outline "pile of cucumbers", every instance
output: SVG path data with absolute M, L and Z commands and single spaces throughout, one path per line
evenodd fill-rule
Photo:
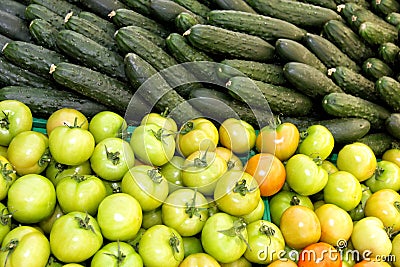
M 194 117 L 205 116 L 221 121 L 234 115 L 250 123 L 258 129 L 272 122 L 268 110 L 282 121 L 292 122 L 302 129 L 317 123 L 327 126 L 333 132 L 336 143 L 343 144 L 360 140 L 370 145 L 378 155 L 400 141 L 400 45 L 398 35 L 400 27 L 400 1 L 394 0 L 80 0 L 0 0 L 0 100 L 17 99 L 27 104 L 37 118 L 45 118 L 61 107 L 72 107 L 90 117 L 102 110 L 112 110 L 124 115 L 127 109 L 133 108 L 136 113 L 172 111 L 172 115 L 179 123 Z M 131 125 L 139 124 L 140 117 L 127 118 Z

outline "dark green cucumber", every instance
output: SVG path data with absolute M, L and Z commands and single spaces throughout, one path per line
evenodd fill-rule
M 369 44 L 374 46 L 378 46 L 383 43 L 388 42 L 397 42 L 398 38 L 398 30 L 396 29 L 388 29 L 384 27 L 383 28 L 380 24 L 369 21 L 368 21 L 361 23 L 361 24 L 358 32 L 362 39 Z
M 74 92 L 64 90 L 55 88 L 47 88 L 27 86 L 7 86 L 0 89 L 0 101 L 7 100 L 17 100 L 27 105 L 30 109 L 34 117 L 41 118 L 46 118 L 61 107 L 73 108 L 81 112 L 86 116 L 90 118 L 97 114 L 97 113 L 108 109 L 106 106 L 86 97 Z
M 278 55 L 286 62 L 299 62 L 307 64 L 314 67 L 324 73 L 327 73 L 327 68 L 316 55 L 307 48 L 304 45 L 297 41 L 288 39 L 282 39 L 277 40 L 275 44 L 275 50 Z
M 370 133 L 366 135 L 358 140 L 357 141 L 365 144 L 369 146 L 372 150 L 378 159 L 379 158 L 380 158 L 386 150 L 392 148 L 393 144 L 397 142 L 395 138 L 389 134 L 385 132 L 377 132 L 373 133 Z
M 383 16 L 387 15 L 393 12 L 400 12 L 400 3 L 396 0 L 372 0 L 371 3 L 372 9 L 376 11 L 379 14 Z
M 393 76 L 394 72 L 392 68 L 382 60 L 378 58 L 369 58 L 363 62 L 362 67 L 363 71 L 366 75 L 368 77 L 372 80 L 374 81 L 378 79 L 383 76 Z
M 212 25 L 228 29 L 230 30 L 242 32 L 260 37 L 266 40 L 270 40 L 274 41 L 279 38 L 291 39 L 300 41 L 305 35 L 306 31 L 291 23 L 283 20 L 267 16 L 240 11 L 230 10 L 212 10 L 208 16 L 208 23 Z
M 376 130 L 383 129 L 385 121 L 390 115 L 390 111 L 382 106 L 361 98 L 349 94 L 343 93 L 330 93 L 323 98 L 322 105 L 323 109 L 329 114 L 336 117 L 351 117 L 362 118 L 366 119 L 371 123 L 371 127 Z
M 112 38 L 117 28 L 115 24 L 110 21 L 103 18 L 94 13 L 87 11 L 82 11 L 78 14 L 75 14 L 79 17 L 86 20 L 99 27 L 105 32 L 109 34 Z
M 392 113 L 387 119 L 385 123 L 386 130 L 394 137 L 400 140 L 400 113 Z
M 5 44 L 6 44 L 12 41 L 13 40 L 8 37 L 0 34 L 0 48 L 3 48 Z M 0 50 L 0 54 L 2 54 L 1 49 Z
M 393 67 L 397 67 L 399 57 L 398 56 L 400 51 L 400 47 L 396 44 L 391 42 L 385 42 L 387 43 L 382 43 L 378 48 L 378 54 L 379 56 L 384 62 Z
M 33 40 L 37 44 L 47 48 L 55 51 L 59 51 L 59 50 L 56 43 L 58 32 L 57 28 L 45 20 L 43 19 L 35 19 L 30 22 L 29 26 L 29 30 Z
M 180 14 L 180 13 L 185 12 L 189 13 L 196 17 L 197 19 L 200 23 L 204 23 L 205 19 L 198 15 L 181 5 L 171 0 L 151 0 L 150 4 L 151 4 L 150 8 L 151 6 L 152 15 L 162 22 L 170 23 L 174 23 L 175 18 Z
M 27 41 L 27 42 L 31 41 L 31 37 L 29 31 L 28 26 L 26 23 L 26 21 L 14 15 L 8 13 L 4 11 L 0 10 L 0 34 L 10 38 L 11 39 L 16 40 Z
M 292 86 L 304 94 L 310 97 L 316 98 L 320 98 L 330 93 L 342 93 L 343 91 L 340 87 L 335 84 L 327 75 L 314 67 L 303 63 L 297 62 L 289 62 L 284 65 L 283 69 L 285 77 Z
M 335 10 L 336 10 L 337 5 L 335 1 L 333 0 L 301 0 L 301 2 L 303 2 L 318 6 L 319 6 L 330 9 Z
M 197 48 L 211 54 L 229 58 L 245 59 L 257 61 L 269 61 L 274 57 L 275 53 L 274 46 L 259 37 L 247 34 L 229 30 L 214 26 L 197 24 L 192 27 L 184 34 L 192 45 Z
M 12 41 L 4 46 L 2 50 L 4 56 L 9 62 L 22 68 L 30 70 L 35 73 L 42 76 L 47 78 L 51 78 L 49 72 L 51 64 L 57 64 L 64 61 L 67 61 L 66 57 L 62 54 L 57 52 L 32 43 L 20 41 Z
M 228 10 L 233 10 L 246 12 L 256 14 L 258 13 L 244 0 L 214 0 L 219 9 Z
M 65 16 L 69 13 L 72 12 L 75 14 L 81 13 L 82 9 L 76 5 L 68 2 L 69 1 L 63 0 L 31 0 L 32 5 L 33 4 L 38 4 L 43 6 L 47 8 L 57 14 L 64 17 Z
M 195 16 L 194 17 L 191 13 L 185 12 L 183 12 L 176 16 L 175 21 L 175 26 L 177 30 L 179 33 L 183 33 L 185 32 L 191 27 L 195 25 L 200 23 Z
M 237 76 L 229 79 L 229 80 L 226 84 L 226 88 L 230 90 L 229 92 L 238 97 L 241 101 L 246 103 L 251 107 L 261 108 L 266 105 L 268 105 L 273 113 L 278 114 L 282 114 L 286 116 L 305 116 L 309 114 L 313 107 L 313 102 L 311 98 L 291 88 L 266 83 L 259 81 L 253 80 L 247 77 Z
M 28 5 L 25 11 L 25 15 L 28 20 L 41 19 L 42 19 L 48 22 L 52 25 L 58 30 L 60 30 L 64 29 L 64 17 L 59 15 L 45 7 L 41 5 L 35 4 L 31 4 L 29 5 Z
M 176 92 L 160 74 L 160 73 L 147 62 L 139 56 L 133 53 L 127 53 L 124 59 L 127 76 L 132 85 L 137 88 L 136 94 L 138 94 L 159 111 L 169 110 L 170 114 L 174 116 L 174 119 L 180 123 L 184 122 L 195 117 L 201 116 L 201 114 L 196 110 L 180 95 Z
M 150 16 L 151 15 L 151 11 L 150 4 L 151 0 L 120 0 L 131 9 L 137 12 L 146 16 Z
M 326 8 L 306 3 L 296 1 L 288 0 L 247 0 L 248 3 L 257 11 L 261 14 L 281 19 L 287 21 L 296 25 L 302 28 L 320 28 L 328 21 L 332 19 L 342 20 L 341 16 L 333 10 Z
M 364 76 L 363 75 L 343 66 L 339 66 L 328 70 L 328 74 L 335 82 L 338 86 L 342 88 L 344 92 L 373 102 L 380 102 L 380 97 L 375 87 L 375 83 Z
M 130 31 L 133 34 L 140 34 L 152 42 L 156 45 L 162 48 L 165 48 L 166 44 L 166 43 L 165 39 L 158 35 L 153 32 L 152 32 L 141 27 L 131 25 L 131 26 L 122 27 L 127 31 L 128 35 Z
M 381 76 L 376 82 L 376 89 L 380 96 L 382 100 L 392 108 L 394 112 L 400 112 L 400 82 L 393 78 L 388 76 Z
M 121 9 L 121 8 L 125 9 L 126 8 L 127 9 L 128 7 L 120 1 L 118 0 L 86 0 L 84 1 L 79 1 L 80 5 L 82 6 L 84 10 L 87 10 L 99 15 L 100 16 L 106 19 L 110 12 L 114 10 Z
M 313 52 L 328 68 L 332 68 L 338 66 L 344 66 L 358 72 L 362 70 L 357 63 L 353 60 L 346 54 L 339 49 L 336 45 L 326 38 L 320 35 L 315 34 L 311 33 L 307 33 L 304 39 L 304 41 L 311 52 Z
M 370 1 L 368 0 L 335 0 L 336 4 L 339 5 L 345 4 L 348 3 L 353 3 L 361 6 L 365 8 L 370 8 L 371 4 L 370 6 Z
M 400 12 L 391 12 L 393 13 L 389 13 L 385 18 L 385 22 L 386 21 L 391 24 L 395 26 L 399 25 L 400 23 Z
M 15 65 L 10 62 L 3 57 L 5 56 L 0 56 L 0 84 L 7 85 L 26 85 L 36 87 L 53 87 L 54 83 L 47 79 L 32 72 L 28 70 Z
M 366 59 L 375 55 L 375 50 L 365 43 L 361 37 L 355 32 L 345 23 L 341 21 L 337 20 L 330 20 L 324 25 L 323 30 L 324 35 L 328 39 L 333 43 L 353 60 L 358 64 Z
M 72 58 L 78 61 L 83 65 L 89 68 L 92 68 L 110 76 L 111 77 L 126 80 L 124 68 L 123 57 L 116 52 L 111 51 L 107 48 L 101 45 L 89 38 L 81 34 L 71 30 L 62 30 L 58 32 L 57 41 L 57 45 L 62 52 Z
M 227 81 L 230 78 L 234 76 L 238 76 L 242 75 L 247 76 L 252 79 L 257 80 L 268 83 L 278 85 L 282 85 L 287 82 L 283 72 L 283 66 L 277 64 L 271 63 L 263 63 L 254 61 L 240 60 L 233 59 L 231 60 L 227 59 L 220 62 L 218 70 L 218 75 L 223 79 Z
M 193 13 L 204 18 L 206 18 L 208 14 L 211 10 L 210 8 L 200 2 L 196 0 L 173 0 L 173 1 L 187 9 Z
M 25 19 L 25 13 L 26 5 L 17 1 L 9 0 L 0 0 L 0 10 L 1 10 L 10 14 L 18 17 L 22 19 Z
M 109 16 L 112 20 L 112 22 L 116 24 L 119 28 L 132 25 L 144 28 L 157 34 L 164 38 L 168 36 L 170 32 L 169 30 L 158 22 L 152 19 L 134 11 L 129 9 L 117 9 L 110 12 Z
M 61 85 L 83 95 L 119 112 L 124 112 L 128 106 L 133 95 L 129 86 L 125 83 L 94 70 L 79 65 L 63 62 L 53 66 L 51 73 L 55 81 Z

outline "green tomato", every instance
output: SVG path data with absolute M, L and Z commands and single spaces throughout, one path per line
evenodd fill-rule
M 147 229 L 155 225 L 158 225 L 163 224 L 162 217 L 162 211 L 161 207 L 156 208 L 156 209 L 148 211 L 144 211 L 142 215 L 142 223 L 141 227 L 145 229 Z
M 97 220 L 103 236 L 109 240 L 114 241 L 120 240 L 121 241 L 126 241 L 135 237 L 141 227 L 142 219 L 142 210 L 140 204 L 135 198 L 128 194 L 122 193 L 118 193 L 107 196 L 101 203 L 98 208 Z
M 2 242 L 5 237 L 11 230 L 12 224 L 11 225 L 12 222 L 11 217 L 12 219 L 12 214 L 10 213 L 9 212 L 7 208 L 4 204 L 0 202 L 0 212 L 1 210 L 0 217 L 0 243 Z
M 180 156 L 173 156 L 173 158 L 167 163 L 162 166 L 161 167 L 160 171 L 163 176 L 164 176 L 169 183 L 169 191 L 170 193 L 178 189 L 183 186 L 182 175 L 182 168 L 185 161 L 185 158 L 184 158 Z
M 28 106 L 21 102 L 17 100 L 4 100 L 0 102 L 0 146 L 8 146 L 12 139 L 18 134 L 24 131 L 28 131 L 32 129 L 33 119 L 31 111 Z
M 40 228 L 44 233 L 48 235 L 50 232 L 53 225 L 55 221 L 63 215 L 64 215 L 64 213 L 61 208 L 60 205 L 57 204 L 52 215 L 49 217 L 39 222 L 39 224 L 38 224 Z
M 118 137 L 123 138 L 126 133 L 127 127 L 127 123 L 123 117 L 116 113 L 111 111 L 101 111 L 92 117 L 89 124 L 89 130 L 92 134 L 95 140 L 96 144 L 104 139 L 112 137 Z
M 245 220 L 246 224 L 249 224 L 255 221 L 262 219 L 264 215 L 265 211 L 265 206 L 264 199 L 262 198 L 260 198 L 257 206 L 254 210 L 247 214 L 241 216 L 239 216 Z
M 8 192 L 7 205 L 8 210 L 13 213 L 13 218 L 20 223 L 27 223 L 27 224 L 40 222 L 52 215 L 56 205 L 56 191 L 50 180 L 43 176 L 38 174 L 28 174 L 17 179 L 11 186 Z
M 162 113 L 161 114 L 152 112 L 147 114 L 143 117 L 141 122 L 140 125 L 153 124 L 155 124 L 164 129 L 172 133 L 177 133 L 178 129 L 177 125 L 174 119 L 170 117 L 167 117 L 166 114 Z
M 12 165 L 7 159 L 6 157 L 0 156 L 0 200 L 4 200 L 7 196 L 8 191 L 13 182 L 17 179 L 16 171 L 15 171 L 13 166 Z
M 366 180 L 365 183 L 370 189 L 373 192 L 383 189 L 391 189 L 395 191 L 400 191 L 400 167 L 396 164 L 392 162 L 384 160 L 382 160 L 377 163 L 377 168 L 373 176 Z
M 256 135 L 254 127 L 245 121 L 234 118 L 229 118 L 221 123 L 219 130 L 219 139 L 221 144 L 229 149 L 233 152 L 237 154 L 243 154 L 247 153 L 255 146 L 256 140 Z
M 121 242 L 117 241 L 118 242 L 111 242 L 105 245 L 99 250 L 95 254 L 91 260 L 90 265 L 92 267 L 143 267 L 143 262 L 140 256 L 134 249 L 132 246 L 125 242 Z
M 301 138 L 298 150 L 299 153 L 307 155 L 313 158 L 319 158 L 322 160 L 324 160 L 332 153 L 334 145 L 334 138 L 332 134 L 329 129 L 322 125 L 312 125 L 305 131 L 300 134 Z
M 57 162 L 52 158 L 50 162 L 45 171 L 45 176 L 55 185 L 53 186 L 57 186 L 58 182 L 62 180 L 63 178 L 74 175 L 88 175 L 92 174 L 91 166 L 89 161 L 86 161 L 78 165 L 71 165 L 73 166 L 62 164 Z
M 366 202 L 368 199 L 372 194 L 371 190 L 363 183 L 361 183 L 362 193 L 362 195 L 360 203 L 353 209 L 349 211 L 349 213 L 353 221 L 357 221 L 360 220 L 365 217 L 365 210 L 364 212 Z
M 122 178 L 129 169 L 134 166 L 135 160 L 134 154 L 128 142 L 120 138 L 113 137 L 104 139 L 97 144 L 90 158 L 91 167 L 94 172 L 101 178 L 110 181 L 117 181 L 122 180 Z
M 201 241 L 198 237 L 194 236 L 189 236 L 191 237 L 182 237 L 184 248 L 184 256 L 185 258 L 190 255 L 193 254 L 198 253 L 202 253 L 203 251 Z

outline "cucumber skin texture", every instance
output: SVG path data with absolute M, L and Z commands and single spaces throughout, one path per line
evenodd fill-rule
M 384 126 L 385 121 L 390 115 L 390 111 L 380 105 L 374 103 L 352 95 L 344 93 L 332 93 L 325 96 L 322 101 L 322 106 L 325 111 L 329 114 L 338 117 L 354 117 L 367 119 L 371 123 L 371 127 L 377 130 L 382 129 Z
M 193 26 L 200 23 L 196 18 L 196 17 L 191 14 L 186 12 L 183 12 L 176 16 L 175 21 L 175 26 L 177 30 L 179 33 L 183 33 L 185 32 Z
M 69 1 L 61 0 L 31 0 L 31 3 L 41 5 L 47 8 L 53 12 L 61 16 L 66 16 L 69 12 L 73 12 L 75 14 L 79 14 L 82 10 L 82 9 L 74 4 L 67 2 Z
M 106 19 L 108 15 L 111 11 L 116 10 L 122 8 L 129 8 L 119 0 L 86 0 L 84 1 L 79 1 L 83 8 L 84 9 L 88 10 Z
M 379 46 L 378 51 L 379 58 L 389 65 L 390 65 L 395 68 L 398 62 L 398 56 L 400 52 L 400 47 L 395 44 L 396 43 L 387 42 L 385 43 L 383 43 Z
M 10 39 L 30 42 L 31 38 L 27 24 L 26 24 L 25 20 L 22 19 L 14 15 L 8 13 L 4 11 L 0 10 L 0 34 L 1 34 L 10 38 Z
M 376 11 L 379 15 L 383 15 L 381 16 L 387 15 L 393 12 L 399 12 L 400 10 L 400 6 L 399 2 L 396 1 L 398 0 L 381 0 L 379 1 L 371 1 L 372 9 Z
M 70 63 L 63 62 L 56 65 L 52 75 L 55 81 L 61 85 L 96 101 L 108 107 L 116 110 L 119 112 L 124 112 L 128 106 L 133 95 L 130 87 L 126 84 L 116 79 L 110 77 L 97 71 L 95 71 L 86 67 Z
M 53 88 L 46 88 L 27 86 L 7 86 L 0 89 L 0 101 L 7 100 L 17 100 L 23 102 L 31 109 L 32 113 L 36 117 L 49 117 L 54 112 L 62 107 L 67 107 L 76 109 L 89 118 L 101 111 L 109 109 L 105 106 L 79 94 L 61 89 Z
M 285 77 L 288 81 L 293 87 L 301 92 L 306 95 L 313 98 L 320 98 L 330 93 L 343 93 L 343 90 L 332 81 L 327 75 L 315 68 L 309 65 L 303 63 L 297 62 L 289 62 L 284 65 L 283 69 Z
M 344 92 L 376 103 L 380 101 L 380 97 L 375 87 L 375 83 L 363 76 L 363 75 L 343 66 L 339 66 L 332 69 L 328 72 L 337 85 L 342 88 Z
M 0 47 L 1 48 L 3 48 L 5 44 L 9 43 L 9 42 L 13 41 L 13 40 L 6 36 L 0 34 Z M 1 49 L 0 50 L 0 56 L 2 53 Z
M 246 0 L 258 13 L 269 16 L 281 19 L 290 22 L 303 28 L 321 28 L 323 24 L 332 19 L 342 20 L 341 16 L 333 10 L 310 4 L 296 1 L 288 0 Z
M 383 27 L 380 24 L 368 21 L 361 23 L 358 33 L 368 44 L 375 46 L 378 46 L 383 43 L 388 42 L 397 42 L 398 38 L 398 30 L 390 30 Z
M 0 0 L 0 10 L 4 11 L 10 14 L 18 17 L 24 20 L 26 19 L 25 17 L 25 13 L 26 5 L 17 1 L 11 0 Z
M 380 95 L 381 99 L 387 104 L 391 107 L 394 112 L 400 112 L 400 82 L 399 82 L 395 79 L 391 77 L 385 76 L 380 77 L 376 82 L 376 89 Z
M 299 42 L 293 40 L 287 39 L 278 39 L 275 44 L 275 50 L 278 55 L 287 62 L 300 62 L 314 67 L 324 73 L 327 73 L 327 68 L 316 55 L 303 45 Z
M 108 33 L 112 38 L 117 28 L 115 24 L 101 17 L 94 13 L 87 11 L 82 11 L 78 13 L 77 16 L 90 22 L 96 25 L 101 28 L 101 29 L 107 33 Z
M 374 81 L 378 79 L 383 76 L 393 76 L 394 74 L 393 69 L 389 66 L 382 60 L 378 58 L 370 58 L 366 60 L 365 60 L 362 65 L 363 72 Z
M 313 107 L 313 101 L 308 97 L 292 89 L 282 86 L 274 85 L 258 81 L 252 80 L 247 77 L 237 76 L 229 79 L 229 80 L 226 84 L 227 89 L 232 93 L 240 98 L 240 100 L 246 103 L 251 107 L 263 108 L 266 100 L 270 108 L 273 113 L 286 115 L 287 116 L 303 116 L 308 115 Z M 260 101 L 263 97 L 265 101 Z
M 392 113 L 386 121 L 385 123 L 385 127 L 386 129 L 391 135 L 399 140 L 400 140 L 400 113 Z
M 148 16 L 150 16 L 151 15 L 150 0 L 120 0 L 131 9 L 136 11 L 143 15 Z
M 174 23 L 175 18 L 180 14 L 180 13 L 185 12 L 189 13 L 196 17 L 199 22 L 203 24 L 206 20 L 202 17 L 194 13 L 188 9 L 174 1 L 170 0 L 152 0 L 150 3 L 152 14 L 155 17 L 159 20 L 166 23 Z
M 385 132 L 373 132 L 375 133 L 370 133 L 366 135 L 358 140 L 357 141 L 365 144 L 369 146 L 377 157 L 380 158 L 386 150 L 390 149 L 395 142 L 396 144 L 396 139 L 392 136 L 389 134 Z
M 38 44 L 49 49 L 59 52 L 60 51 L 57 46 L 56 41 L 58 33 L 58 31 L 55 27 L 45 20 L 43 19 L 39 19 L 39 18 L 31 21 L 29 25 L 29 29 L 30 33 L 31 34 L 34 41 Z
M 332 68 L 338 66 L 345 66 L 357 72 L 362 71 L 359 65 L 343 52 L 334 44 L 326 38 L 317 34 L 307 33 L 304 39 L 307 47 L 329 68 Z
M 396 25 L 400 24 L 400 13 L 398 12 L 391 12 L 393 13 L 389 13 L 385 18 L 385 22 L 386 21 L 391 24 L 395 26 L 398 26 Z
M 207 7 L 207 6 L 196 0 L 173 0 L 173 1 L 194 13 L 204 18 L 206 18 L 211 9 Z
M 209 24 L 235 31 L 243 32 L 252 35 L 258 36 L 268 41 L 274 41 L 279 38 L 284 38 L 301 41 L 305 35 L 306 31 L 291 23 L 283 20 L 271 17 L 239 11 L 229 10 L 214 10 L 209 13 L 207 21 Z
M 130 26 L 123 27 L 125 28 L 123 29 L 129 32 L 130 31 L 134 34 L 140 34 L 152 42 L 156 45 L 164 49 L 166 46 L 166 44 L 165 39 L 154 33 L 141 27 L 140 27 L 132 25 Z
M 224 60 L 220 62 L 221 64 L 218 70 L 219 76 L 227 81 L 230 77 L 243 75 L 247 76 L 252 79 L 276 85 L 282 85 L 288 82 L 286 79 L 283 72 L 283 67 L 280 65 L 268 63 L 264 63 L 253 61 L 241 60 L 237 60 L 233 59 L 231 60 Z
M 335 10 L 336 10 L 337 5 L 335 1 L 333 0 L 301 0 L 304 2 L 315 5 L 330 9 Z
M 258 13 L 244 0 L 214 0 L 219 9 L 228 10 L 233 10 L 246 12 L 256 14 Z
M 108 75 L 113 78 L 117 78 L 124 81 L 126 80 L 124 68 L 123 57 L 117 53 L 112 51 L 89 38 L 81 34 L 71 30 L 63 30 L 58 33 L 57 40 L 57 45 L 62 52 L 72 58 L 79 60 L 80 63 L 89 68 L 92 68 Z
M 368 58 L 375 56 L 375 51 L 363 41 L 361 37 L 348 26 L 344 22 L 337 20 L 330 20 L 324 25 L 323 30 L 324 35 L 333 43 L 353 60 L 359 64 Z
M 5 58 L 14 65 L 18 65 L 22 68 L 31 70 L 33 72 L 46 78 L 51 78 L 51 74 L 49 74 L 51 64 L 57 64 L 64 61 L 68 61 L 64 55 L 57 52 L 32 43 L 29 43 L 21 41 L 12 41 L 6 45 L 3 49 L 3 53 Z
M 52 25 L 58 30 L 60 30 L 64 29 L 64 18 L 45 7 L 37 4 L 29 4 L 26 9 L 25 11 L 25 15 L 28 20 L 41 19 L 42 19 L 48 22 Z
M 231 58 L 245 59 L 257 61 L 270 61 L 274 56 L 275 48 L 269 43 L 258 37 L 209 25 L 198 24 L 191 27 L 184 35 L 194 47 L 214 55 L 230 57 Z

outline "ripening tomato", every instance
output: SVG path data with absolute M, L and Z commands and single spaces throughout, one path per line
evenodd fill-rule
M 51 114 L 47 120 L 46 125 L 46 129 L 47 135 L 50 135 L 53 130 L 54 129 L 59 126 L 71 126 L 75 125 L 78 126 L 83 129 L 87 130 L 89 127 L 89 123 L 86 116 L 81 112 L 75 109 L 71 108 L 60 108 Z
M 283 186 L 285 182 L 286 176 L 286 172 L 285 167 L 281 161 L 277 157 L 272 154 L 266 153 L 259 153 L 249 158 L 244 168 L 246 172 L 253 176 L 257 180 L 260 190 L 260 195 L 264 197 L 267 196 L 271 196 L 278 192 Z
M 391 148 L 393 149 L 386 150 L 382 156 L 382 160 L 385 160 L 390 161 L 396 164 L 400 167 L 400 148 Z
M 233 118 L 229 118 L 221 123 L 219 130 L 219 139 L 221 144 L 232 151 L 237 154 L 245 154 L 249 152 L 254 146 L 256 141 L 256 135 L 254 127 L 245 121 L 239 119 Z
M 16 172 L 13 167 L 11 163 L 5 157 L 1 156 L 0 157 L 0 200 L 2 200 L 6 198 L 8 190 L 12 184 L 17 178 Z
M 377 168 L 374 174 L 364 182 L 369 187 L 372 192 L 375 192 L 381 189 L 391 189 L 395 191 L 400 191 L 400 167 L 396 164 L 390 161 L 382 160 L 377 163 Z
M 226 163 L 227 161 L 228 170 L 243 170 L 243 163 L 240 158 L 236 155 L 229 149 L 225 147 L 219 146 L 213 151 L 218 155 L 225 159 Z
M 298 263 L 298 267 L 342 267 L 342 262 L 341 258 L 340 253 L 335 247 L 327 243 L 323 242 L 318 242 L 305 247 L 300 254 Z
M 4 100 L 0 102 L 0 146 L 8 146 L 12 139 L 18 134 L 24 131 L 29 131 L 32 127 L 33 119 L 31 111 L 29 107 L 23 103 L 17 100 Z

